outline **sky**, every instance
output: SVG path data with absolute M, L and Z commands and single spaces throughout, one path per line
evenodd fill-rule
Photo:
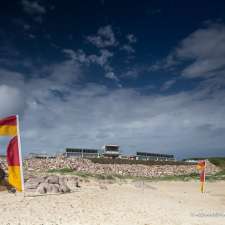
M 16 0 L 12 1 L 1 1 L 0 14 L 0 118 L 15 114 L 20 116 L 21 141 L 23 154 L 45 152 L 51 154 L 61 152 L 67 147 L 100 148 L 105 144 L 118 144 L 124 154 L 133 154 L 138 151 L 174 154 L 178 158 L 216 156 L 225 156 L 225 1 L 160 1 L 92 0 L 88 1 L 32 0 Z M 4 153 L 8 139 L 0 137 L 0 153 Z

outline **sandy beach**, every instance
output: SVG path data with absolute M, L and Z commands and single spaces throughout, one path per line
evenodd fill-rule
M 111 184 L 105 181 L 92 181 L 82 185 L 82 187 L 73 193 L 57 195 L 48 195 L 31 197 L 33 193 L 25 193 L 25 196 L 21 193 L 14 195 L 7 192 L 0 192 L 0 225 L 61 225 L 78 224 L 95 225 L 124 224 L 134 225 L 138 224 L 143 225 L 218 225 L 225 225 L 225 182 L 213 182 L 207 184 L 206 193 L 202 194 L 199 191 L 199 183 L 194 181 L 188 182 L 167 182 L 169 181 L 154 182 L 132 181 L 124 183 L 118 182 Z

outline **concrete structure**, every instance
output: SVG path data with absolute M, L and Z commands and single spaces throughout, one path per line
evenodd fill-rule
M 135 155 L 120 155 L 119 158 L 122 159 L 132 160 L 136 160 L 137 156 Z
M 66 148 L 64 155 L 67 157 L 71 157 L 86 158 L 95 158 L 99 157 L 99 150 L 95 149 L 91 149 L 77 148 Z
M 120 149 L 119 145 L 114 145 L 108 144 L 110 145 L 105 145 L 101 148 L 103 149 L 103 154 L 101 154 L 105 157 L 112 158 L 117 158 L 121 155 L 120 150 Z
M 49 155 L 46 153 L 29 153 L 28 157 L 26 158 L 30 158 L 43 159 L 52 158 L 56 158 L 56 156 L 50 155 Z
M 197 164 L 199 160 L 189 159 L 184 159 L 183 161 L 187 163 L 196 163 Z
M 174 155 L 164 154 L 153 153 L 143 152 L 138 152 L 136 153 L 137 157 L 137 160 L 145 160 L 160 161 L 174 161 L 175 159 Z

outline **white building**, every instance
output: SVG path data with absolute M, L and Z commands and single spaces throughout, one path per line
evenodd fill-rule
M 102 147 L 103 151 L 103 155 L 104 157 L 115 158 L 119 157 L 121 153 L 120 152 L 120 147 L 119 145 L 107 144 L 109 145 L 105 145 Z

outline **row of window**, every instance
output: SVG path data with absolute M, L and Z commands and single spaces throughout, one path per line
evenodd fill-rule
M 67 148 L 66 151 L 66 153 L 83 153 L 81 152 L 86 153 L 96 153 L 97 155 L 98 151 L 99 150 L 91 149 L 77 149 Z
M 153 157 L 158 157 L 162 158 L 160 157 L 164 158 L 162 157 L 169 158 L 174 158 L 174 156 L 173 155 L 163 154 L 151 153 L 141 152 L 137 152 L 137 156 Z
M 137 152 L 137 156 L 152 157 L 167 158 L 174 158 L 174 155 L 162 154 L 153 153 L 141 152 Z M 94 149 L 85 149 L 71 148 L 67 148 L 66 151 L 66 153 L 89 153 L 98 154 L 98 150 Z M 110 149 L 110 152 L 111 151 L 115 149 Z M 108 148 L 107 150 L 109 151 L 109 149 Z

